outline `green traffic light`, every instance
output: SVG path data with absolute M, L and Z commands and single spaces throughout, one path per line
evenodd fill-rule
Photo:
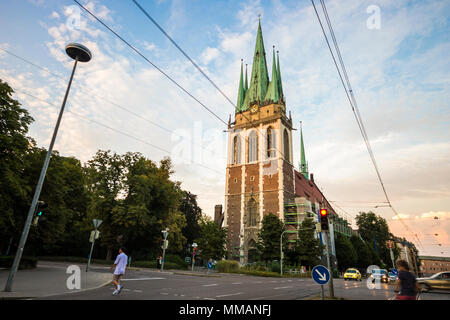
M 41 210 L 38 214 L 38 216 L 41 216 L 42 215 L 42 211 Z

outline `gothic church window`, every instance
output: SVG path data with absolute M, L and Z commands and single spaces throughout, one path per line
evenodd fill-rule
M 275 153 L 276 147 L 276 134 L 274 130 L 270 127 L 267 130 L 266 136 L 267 142 L 267 158 L 272 158 L 276 156 L 276 151 Z
M 258 153 L 257 155 L 258 146 L 257 135 L 255 131 L 252 131 L 249 136 L 248 141 L 248 162 L 254 162 L 258 160 Z
M 290 159 L 290 150 L 289 139 L 289 135 L 286 129 L 284 131 L 283 141 L 284 140 L 284 157 L 289 163 Z
M 233 140 L 233 151 L 232 164 L 239 164 L 240 162 L 240 138 L 236 135 Z

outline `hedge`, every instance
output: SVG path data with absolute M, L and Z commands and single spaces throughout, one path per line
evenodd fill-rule
M 31 269 L 32 269 L 36 268 L 38 260 L 36 257 L 29 257 L 23 256 L 21 259 L 18 270 Z M 0 256 L 0 268 L 5 268 L 9 269 L 12 267 L 15 256 Z
M 239 270 L 239 264 L 237 261 L 229 260 L 222 260 L 217 262 L 216 268 L 218 272 L 224 272 L 222 273 L 233 272 L 238 272 Z

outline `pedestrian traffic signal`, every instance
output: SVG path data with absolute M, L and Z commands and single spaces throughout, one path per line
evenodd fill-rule
M 43 201 L 38 201 L 35 211 L 35 216 L 33 221 L 33 225 L 36 226 L 37 226 L 39 219 L 41 218 L 45 220 L 43 216 L 43 214 L 47 208 L 48 206 L 48 204 Z
M 321 231 L 329 231 L 328 220 L 328 214 L 327 209 L 320 209 L 320 217 Z

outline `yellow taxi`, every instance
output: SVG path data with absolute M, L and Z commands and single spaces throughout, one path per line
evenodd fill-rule
M 362 276 L 360 272 L 357 269 L 353 268 L 348 268 L 344 274 L 344 280 L 351 280 L 362 281 Z

